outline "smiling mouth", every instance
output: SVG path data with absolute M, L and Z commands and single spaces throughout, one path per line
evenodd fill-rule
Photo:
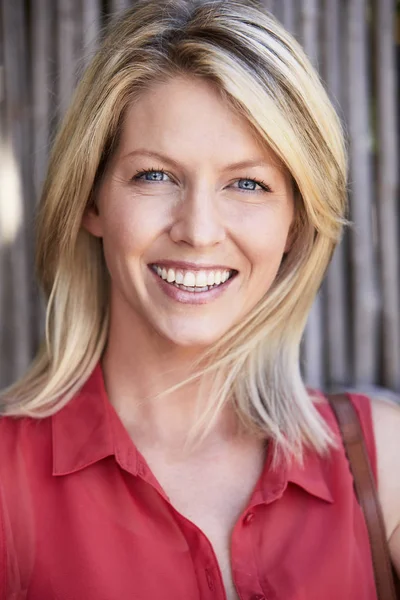
M 168 268 L 155 264 L 149 266 L 160 278 L 170 285 L 187 292 L 198 293 L 203 293 L 218 287 L 221 287 L 238 274 L 237 270 L 223 270 L 219 269 L 213 270 L 204 270 L 196 271 Z

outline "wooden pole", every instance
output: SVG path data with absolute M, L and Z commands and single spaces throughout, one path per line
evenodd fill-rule
M 55 21 L 54 5 L 52 0 L 35 0 L 35 10 L 30 12 L 30 24 L 32 49 L 30 54 L 31 58 L 32 86 L 33 137 L 32 172 L 34 183 L 34 205 L 38 202 L 43 184 L 47 166 L 51 134 L 51 122 L 53 111 L 51 100 L 53 83 L 51 69 L 51 59 L 54 47 L 53 32 Z M 44 334 L 45 320 L 45 308 L 43 298 L 37 288 L 37 294 L 33 301 L 33 309 L 36 315 L 35 322 L 36 326 L 33 330 L 35 348 L 37 348 Z
M 372 384 L 376 381 L 378 373 L 378 300 L 376 262 L 372 221 L 373 217 L 373 207 L 375 202 L 371 166 L 371 142 L 369 99 L 369 78 L 367 62 L 367 37 L 366 0 L 349 0 L 344 3 L 348 8 L 347 25 L 348 100 L 348 127 L 350 135 L 350 185 L 352 190 L 351 199 L 351 216 L 354 222 L 351 238 L 352 248 L 352 291 L 354 302 L 352 314 L 354 345 L 354 381 L 356 385 Z
M 49 61 L 51 54 L 51 46 L 50 39 L 52 34 L 50 17 L 51 9 L 51 0 L 36 0 L 35 9 L 31 14 L 32 48 L 32 84 L 34 144 L 33 149 L 33 171 L 36 200 L 39 197 L 47 165 L 48 153 L 50 138 L 50 92 L 49 69 Z
M 8 147 L 7 132 L 5 85 L 4 37 L 3 33 L 5 28 L 3 10 L 3 2 L 0 2 L 0 389 L 8 384 L 7 373 L 13 369 L 13 357 L 10 353 L 8 347 L 8 330 L 6 317 L 6 284 L 7 270 L 6 251 L 4 235 L 4 218 L 3 213 L 6 201 L 4 184 L 7 146 Z
M 57 0 L 57 33 L 58 77 L 58 98 L 59 118 L 64 115 L 69 104 L 75 86 L 76 68 L 76 20 L 79 12 L 76 0 Z
M 29 75 L 26 58 L 27 50 L 24 24 L 26 20 L 24 0 L 14 0 L 10 2 L 2 0 L 2 28 L 4 71 L 4 89 L 6 122 L 5 149 L 7 157 L 7 166 L 1 186 L 2 192 L 7 189 L 7 196 L 0 199 L 2 206 L 8 211 L 3 214 L 14 219 L 12 237 L 2 241 L 3 278 L 2 283 L 2 345 L 1 359 L 6 361 L 7 372 L 1 366 L 2 386 L 9 384 L 23 373 L 29 363 L 32 353 L 32 300 L 31 274 L 28 257 L 32 255 L 31 239 L 32 215 L 29 204 L 33 200 L 30 191 L 32 184 L 29 169 L 31 154 L 31 138 L 29 106 L 30 98 L 28 85 Z
M 273 4 L 271 11 L 274 16 L 283 24 L 283 5 L 281 1 L 275 1 Z
M 325 371 L 323 327 L 323 317 L 324 311 L 322 294 L 318 293 L 310 313 L 305 333 L 303 348 L 304 354 L 304 373 L 306 382 L 313 387 L 322 388 L 325 384 Z M 318 45 L 319 31 L 319 18 L 317 0 L 303 0 L 301 4 L 300 13 L 300 26 L 299 37 L 308 56 L 316 67 L 317 66 L 319 51 Z
M 281 0 L 280 3 L 282 7 L 282 22 L 286 29 L 293 34 L 296 28 L 296 17 L 295 4 L 295 0 Z
M 380 262 L 379 266 L 380 286 L 382 297 L 383 334 L 382 376 L 384 385 L 400 392 L 400 299 L 399 254 L 400 253 L 398 188 L 399 180 L 399 159 L 397 142 L 398 126 L 397 119 L 395 50 L 394 39 L 395 3 L 391 0 L 375 0 L 373 25 L 375 34 L 374 57 L 377 108 L 378 184 L 378 200 L 379 254 Z
M 308 56 L 316 67 L 318 67 L 319 49 L 319 7 L 318 0 L 302 0 L 300 7 L 300 38 L 304 48 Z
M 85 67 L 89 63 L 97 48 L 101 25 L 101 9 L 99 0 L 84 0 L 82 7 L 82 22 L 83 38 L 84 60 Z
M 327 310 L 326 315 L 326 343 L 328 362 L 328 379 L 331 386 L 342 386 L 348 383 L 350 379 L 349 366 L 349 351 L 347 333 L 348 313 L 348 304 L 352 298 L 347 293 L 346 276 L 346 250 L 344 240 L 336 249 L 328 272 L 325 285 Z M 342 85 L 340 47 L 341 47 L 340 6 L 339 0 L 325 0 L 323 11 L 322 37 L 323 43 L 323 76 L 332 101 L 339 114 L 344 115 L 340 105 Z
M 110 3 L 110 10 L 112 14 L 113 14 L 124 11 L 130 7 L 132 3 L 131 0 L 111 0 Z

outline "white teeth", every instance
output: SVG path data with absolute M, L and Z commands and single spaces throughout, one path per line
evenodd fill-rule
M 224 283 L 229 279 L 231 272 L 228 270 L 222 270 L 208 271 L 202 270 L 197 272 L 178 270 L 171 268 L 162 267 L 154 264 L 153 269 L 161 278 L 169 283 L 173 283 L 197 292 L 202 291 L 207 291 L 208 288 Z
M 183 284 L 184 279 L 184 275 L 182 271 L 177 271 L 176 274 L 175 278 L 175 282 L 178 284 Z
M 208 274 L 207 279 L 207 285 L 210 286 L 214 285 L 215 283 L 215 276 L 214 272 L 210 271 Z
M 197 273 L 195 278 L 196 280 L 196 287 L 201 288 L 205 287 L 208 285 L 207 282 L 207 275 L 205 271 L 201 271 Z
M 187 287 L 195 287 L 196 283 L 196 278 L 193 272 L 187 271 L 184 276 L 183 285 Z

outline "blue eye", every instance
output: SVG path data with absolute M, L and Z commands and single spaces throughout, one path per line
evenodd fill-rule
M 165 181 L 164 175 L 168 175 L 161 169 L 150 169 L 146 170 L 138 171 L 136 175 L 132 178 L 135 180 L 141 180 L 145 181 L 158 182 Z
M 261 181 L 249 178 L 242 178 L 237 181 L 238 185 L 238 189 L 246 191 L 259 191 L 271 192 L 271 188 L 265 183 Z M 262 189 L 261 190 L 257 190 L 257 186 Z M 241 187 L 240 183 L 244 183 Z

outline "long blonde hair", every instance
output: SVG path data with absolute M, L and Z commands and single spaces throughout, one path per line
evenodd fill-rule
M 100 48 L 82 78 L 54 146 L 38 214 L 37 273 L 48 298 L 46 339 L 27 375 L 4 393 L 0 407 L 2 415 L 45 417 L 62 408 L 82 386 L 101 356 L 107 342 L 109 280 L 103 257 L 101 242 L 88 234 L 81 226 L 82 217 L 117 141 L 125 109 L 152 83 L 182 74 L 211 80 L 233 107 L 248 119 L 262 140 L 270 146 L 292 174 L 297 196 L 294 242 L 269 293 L 245 318 L 208 351 L 203 372 L 214 372 L 214 392 L 198 426 L 207 429 L 227 401 L 234 402 L 240 421 L 255 432 L 273 439 L 286 456 L 301 457 L 304 444 L 323 453 L 333 441 L 302 381 L 299 364 L 299 348 L 308 313 L 341 233 L 346 205 L 346 159 L 340 122 L 317 75 L 300 46 L 272 16 L 257 6 L 237 0 L 211 0 L 193 3 L 183 0 L 140 0 L 111 27 Z

